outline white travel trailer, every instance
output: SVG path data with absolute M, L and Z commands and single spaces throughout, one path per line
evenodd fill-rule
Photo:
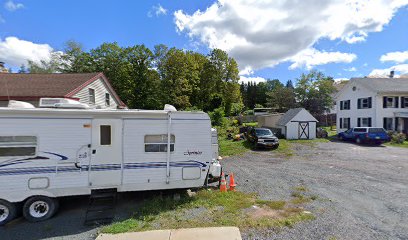
M 59 108 L 30 108 L 25 104 L 14 103 L 7 108 L 0 108 L 0 225 L 4 225 L 15 217 L 19 207 L 23 208 L 23 215 L 30 221 L 40 221 L 50 218 L 57 209 L 57 198 L 63 196 L 86 195 L 97 189 L 115 189 L 119 192 L 203 187 L 208 181 L 221 177 L 221 167 L 217 159 L 218 147 L 208 115 L 202 112 L 179 112 L 170 106 L 162 110 L 122 110 L 88 109 L 80 105 L 74 110 L 75 104 L 54 104 Z

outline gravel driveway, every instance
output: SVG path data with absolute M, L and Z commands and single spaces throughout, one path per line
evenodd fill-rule
M 408 149 L 389 147 L 373 147 L 359 146 L 349 143 L 332 142 L 328 143 L 316 143 L 316 145 L 294 144 L 295 155 L 290 158 L 280 155 L 273 151 L 262 151 L 250 152 L 242 156 L 231 157 L 224 160 L 223 166 L 227 172 L 234 172 L 239 190 L 249 192 L 257 192 L 262 198 L 274 200 L 290 199 L 295 187 L 304 187 L 308 189 L 306 195 L 317 195 L 318 199 L 305 205 L 306 210 L 310 211 L 316 216 L 315 220 L 300 223 L 291 228 L 285 228 L 278 232 L 272 230 L 268 231 L 243 231 L 243 239 L 324 239 L 328 240 L 341 239 L 408 239 Z M 61 209 L 55 217 L 47 221 L 39 223 L 29 223 L 22 219 L 0 228 L 0 239 L 22 239 L 26 240 L 49 239 L 68 239 L 83 240 L 94 239 L 98 231 L 98 227 L 83 227 L 84 216 L 88 201 L 87 196 L 61 199 Z M 140 201 L 149 192 L 119 194 L 116 219 L 125 219 L 136 210 Z
M 278 232 L 274 231 L 251 231 L 243 233 L 244 239 L 408 239 L 408 149 L 392 147 L 381 147 L 359 146 L 351 143 L 331 142 L 330 143 L 302 144 L 294 144 L 295 155 L 290 158 L 279 155 L 272 151 L 259 151 L 225 159 L 223 164 L 226 172 L 234 172 L 237 180 L 239 190 L 249 192 L 257 192 L 262 198 L 276 200 L 285 199 L 289 200 L 295 187 L 303 186 L 309 190 L 305 194 L 317 195 L 318 199 L 305 205 L 306 210 L 310 211 L 316 216 L 315 220 L 300 223 L 291 228 L 286 228 Z

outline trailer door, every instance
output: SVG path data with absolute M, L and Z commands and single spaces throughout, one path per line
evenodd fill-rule
M 92 143 L 91 150 L 92 148 L 91 162 L 89 169 L 89 179 L 91 188 L 114 188 L 121 184 L 122 162 L 122 120 L 116 119 L 94 119 L 92 122 Z

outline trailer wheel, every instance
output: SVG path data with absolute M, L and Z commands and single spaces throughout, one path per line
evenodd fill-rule
M 37 222 L 46 220 L 52 217 L 56 212 L 59 206 L 58 200 L 56 199 L 43 196 L 35 196 L 30 198 L 24 203 L 23 210 L 23 215 L 28 221 L 33 222 Z
M 17 209 L 16 205 L 7 201 L 0 199 L 0 226 L 2 226 L 6 224 L 12 220 L 17 216 Z

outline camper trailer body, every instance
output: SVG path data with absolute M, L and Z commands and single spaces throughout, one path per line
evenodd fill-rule
M 221 167 L 218 161 L 213 157 L 219 154 L 213 144 L 213 133 L 208 115 L 202 112 L 185 112 L 158 110 L 151 111 L 143 110 L 59 109 L 22 109 L 0 108 L 0 183 L 0 199 L 11 203 L 24 201 L 32 196 L 43 196 L 53 198 L 64 196 L 85 195 L 90 194 L 92 190 L 99 189 L 115 188 L 118 192 L 203 187 L 208 179 L 219 172 Z

